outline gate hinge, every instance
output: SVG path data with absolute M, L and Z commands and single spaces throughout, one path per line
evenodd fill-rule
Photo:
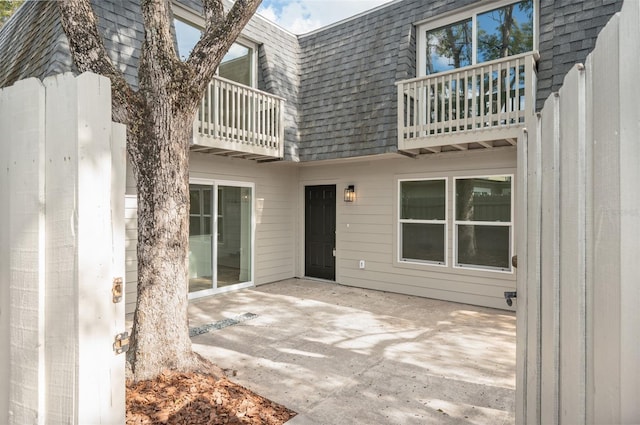
M 117 277 L 113 279 L 112 292 L 113 299 L 113 303 L 118 303 L 122 301 L 123 295 L 123 281 L 122 277 Z
M 120 354 L 128 351 L 129 345 L 129 336 L 128 332 L 123 332 L 115 336 L 113 345 L 113 349 L 116 354 Z

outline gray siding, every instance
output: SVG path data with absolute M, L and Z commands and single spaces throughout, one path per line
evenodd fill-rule
M 255 184 L 255 208 L 254 212 L 255 226 L 255 258 L 254 283 L 258 285 L 294 277 L 296 273 L 296 228 L 297 212 L 294 207 L 298 202 L 296 192 L 298 177 L 298 169 L 290 163 L 278 163 L 258 164 L 245 160 L 199 154 L 193 153 L 190 161 L 191 169 L 189 177 L 231 181 L 251 182 Z M 125 297 L 127 314 L 133 313 L 136 301 L 137 263 L 136 255 L 137 221 L 136 196 L 128 180 L 125 211 L 126 239 L 126 290 Z
M 301 166 L 300 175 L 299 195 L 304 193 L 304 185 L 336 184 L 338 195 L 348 184 L 355 184 L 356 202 L 346 203 L 338 196 L 336 207 L 336 281 L 340 284 L 498 308 L 508 309 L 503 296 L 504 291 L 515 291 L 516 273 L 510 273 L 454 268 L 452 262 L 454 229 L 449 221 L 447 234 L 448 246 L 447 251 L 448 263 L 446 267 L 436 265 L 399 263 L 396 259 L 398 250 L 397 193 L 397 179 L 473 176 L 492 174 L 515 174 L 516 148 L 502 148 L 494 150 L 426 156 L 415 160 L 398 156 L 384 157 L 368 161 L 347 161 L 324 165 Z M 304 236 L 304 195 L 299 206 L 299 237 L 302 242 Z M 453 184 L 448 184 L 448 217 L 453 217 Z M 299 265 L 298 276 L 303 276 L 304 255 L 302 251 L 297 261 Z M 365 269 L 359 269 L 359 260 L 365 260 Z
M 256 205 L 255 212 L 255 267 L 254 282 L 258 285 L 288 278 L 295 277 L 295 256 L 296 248 L 295 233 L 296 211 L 290 207 L 297 203 L 296 186 L 298 171 L 293 165 L 284 163 L 258 164 L 238 159 L 215 157 L 198 154 L 192 154 L 190 163 L 191 167 L 190 177 L 249 182 L 255 183 L 255 195 Z

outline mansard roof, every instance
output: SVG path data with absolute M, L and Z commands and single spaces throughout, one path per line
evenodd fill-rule
M 303 35 L 296 36 L 261 17 L 255 15 L 242 33 L 258 43 L 259 63 L 258 88 L 286 99 L 285 125 L 286 159 L 309 161 L 371 155 L 397 151 L 397 118 L 395 81 L 416 77 L 416 23 L 474 6 L 477 0 L 397 0 L 367 12 Z M 593 48 L 598 33 L 612 15 L 620 10 L 622 0 L 538 0 L 539 51 L 537 97 L 539 102 L 560 86 L 565 74 L 575 63 L 583 61 Z M 41 78 L 62 72 L 75 71 L 68 49 L 68 43 L 60 24 L 56 2 L 28 0 L 0 30 L 0 87 L 11 85 L 17 80 L 29 77 Z M 137 64 L 143 37 L 139 0 L 93 0 L 108 54 L 132 86 L 137 86 Z M 197 12 L 201 11 L 200 0 L 178 0 L 181 4 Z

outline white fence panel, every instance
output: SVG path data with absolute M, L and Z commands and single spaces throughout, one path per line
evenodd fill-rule
M 620 171 L 619 147 L 621 140 L 619 136 L 620 116 L 620 89 L 617 68 L 619 61 L 618 17 L 615 17 L 600 35 L 595 49 L 587 63 L 591 81 L 590 100 L 593 105 L 593 119 L 599 121 L 593 125 L 592 137 L 593 141 L 593 232 L 592 259 L 598 261 L 591 264 L 590 283 L 594 294 L 589 305 L 593 312 L 591 326 L 593 350 L 590 357 L 590 366 L 593 370 L 589 380 L 592 385 L 598 384 L 590 396 L 591 406 L 590 418 L 598 423 L 620 423 L 618 400 L 620 399 L 619 379 L 620 375 L 620 317 L 620 281 L 619 260 L 622 247 L 620 222 L 618 216 L 622 178 Z
M 560 167 L 556 173 L 559 177 L 559 243 L 557 320 L 560 328 L 558 349 L 559 423 L 584 423 L 586 407 L 585 401 L 586 315 L 586 258 L 585 234 L 586 230 L 586 157 L 585 134 L 586 130 L 585 83 L 584 66 L 577 65 L 569 72 L 560 91 L 559 103 L 560 130 L 559 159 Z
M 596 47 L 584 65 L 577 65 L 566 77 L 562 89 L 545 102 L 536 130 L 537 138 L 528 137 L 527 146 L 520 154 L 519 165 L 526 167 L 527 183 L 520 205 L 527 208 L 527 239 L 523 249 L 526 275 L 519 280 L 518 289 L 524 292 L 525 323 L 519 323 L 519 343 L 526 343 L 526 350 L 519 350 L 518 391 L 517 423 L 538 424 L 640 424 L 640 309 L 637 304 L 640 299 L 640 189 L 640 110 L 639 57 L 640 45 L 640 2 L 626 1 L 619 15 L 614 16 L 599 36 Z
M 559 234 L 558 230 L 559 222 L 559 180 L 557 172 L 559 165 L 559 157 L 560 133 L 559 100 L 558 96 L 551 96 L 545 103 L 540 131 L 541 179 L 541 232 L 540 277 L 543 284 L 540 291 L 541 307 L 541 348 L 540 353 L 541 369 L 540 380 L 543 390 L 541 394 L 541 413 L 542 423 L 551 425 L 557 423 L 558 399 L 558 357 L 559 335 L 558 309 L 559 295 Z
M 637 186 L 640 181 L 640 84 L 638 84 L 638 75 L 640 68 L 640 1 L 627 1 L 620 17 L 619 52 L 625 59 L 620 61 L 619 75 L 620 81 L 620 144 L 619 163 L 621 177 L 620 226 L 623 230 L 621 234 L 620 282 L 620 361 L 623 368 L 620 377 L 620 418 L 622 423 L 640 423 L 640 404 L 637 399 L 640 394 L 640 309 L 637 304 L 640 299 L 640 263 L 638 259 L 640 251 L 640 194 Z
M 0 336 L 6 337 L 9 349 L 0 350 L 0 422 L 13 424 L 36 423 L 116 424 L 124 422 L 124 355 L 113 352 L 114 335 L 124 331 L 124 301 L 114 303 L 112 288 L 114 277 L 124 277 L 124 181 L 125 177 L 124 128 L 111 124 L 111 97 L 109 80 L 89 73 L 76 77 L 67 73 L 41 81 L 30 79 L 0 91 L 0 154 L 3 176 L 0 188 L 0 247 L 1 285 Z
M 32 391 L 42 385 L 42 374 L 44 326 L 43 296 L 44 270 L 44 152 L 44 89 L 38 80 L 30 79 L 18 83 L 10 89 L 3 90 L 0 111 L 3 128 L 7 128 L 9 132 L 3 132 L 0 147 L 4 161 L 2 168 L 4 182 L 1 202 L 5 207 L 0 220 L 5 228 L 0 243 L 4 247 L 2 268 L 6 274 L 2 280 L 3 292 L 2 297 L 6 304 L 0 313 L 4 328 L 8 330 L 7 338 L 2 341 L 8 348 L 3 368 L 8 375 L 3 381 L 13 388 L 5 402 L 6 410 L 0 408 L 0 412 L 10 412 L 11 423 L 39 423 L 44 401 L 42 395 Z

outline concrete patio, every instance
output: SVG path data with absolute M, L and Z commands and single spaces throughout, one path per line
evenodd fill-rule
M 285 281 L 203 299 L 190 304 L 190 324 L 191 328 L 217 323 L 221 329 L 210 328 L 208 332 L 193 337 L 194 349 L 220 366 L 236 373 L 231 379 L 276 402 L 283 404 L 299 414 L 287 424 L 403 424 L 514 424 L 515 374 L 515 315 L 510 312 L 409 296 L 346 287 L 330 283 L 298 279 Z

